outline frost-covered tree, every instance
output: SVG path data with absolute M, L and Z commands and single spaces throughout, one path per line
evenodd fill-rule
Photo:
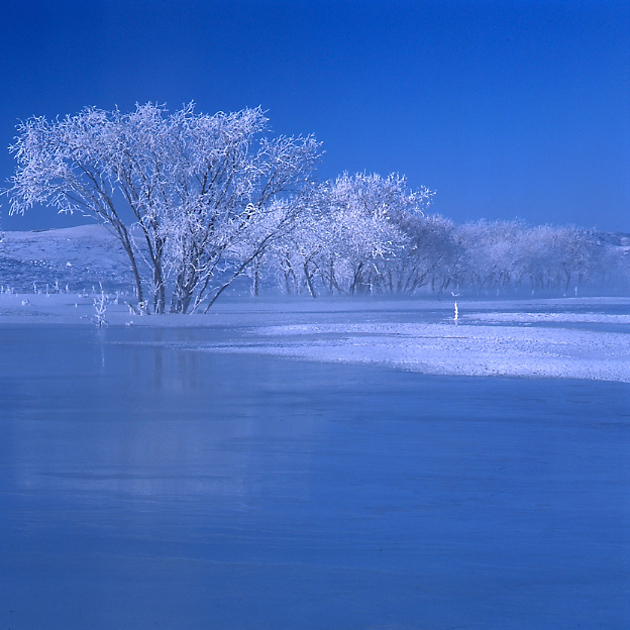
M 492 222 L 481 220 L 460 225 L 456 231 L 456 237 L 462 252 L 457 273 L 459 286 L 468 285 L 481 292 L 499 291 L 519 285 L 522 277 L 522 243 L 527 227 L 519 221 L 500 221 Z
M 331 249 L 332 235 L 329 213 L 321 201 L 322 186 L 311 186 L 302 196 L 292 200 L 296 218 L 291 225 L 291 229 L 285 231 L 280 238 L 273 241 L 268 249 L 266 264 L 275 276 L 282 290 L 288 294 L 300 294 L 306 291 L 313 297 L 317 296 L 316 280 L 323 257 Z
M 457 287 L 470 287 L 477 292 L 488 293 L 519 290 L 527 288 L 532 291 L 545 290 L 567 291 L 570 286 L 576 286 L 595 275 L 603 252 L 593 232 L 573 227 L 544 225 L 538 226 L 529 226 L 519 221 L 506 221 L 490 222 L 482 220 L 455 227 L 454 235 L 460 255 L 453 272 Z
M 585 279 L 594 275 L 599 263 L 600 249 L 595 235 L 592 231 L 569 226 L 554 226 L 544 225 L 530 228 L 523 241 L 524 255 L 527 273 L 533 290 L 550 288 L 567 291 L 572 284 L 576 286 L 582 283 Z
M 454 224 L 438 215 L 424 215 L 417 213 L 411 213 L 406 216 L 398 218 L 397 225 L 404 235 L 404 241 L 396 256 L 389 258 L 381 267 L 378 279 L 378 289 L 386 293 L 399 294 L 414 294 L 423 287 L 430 285 L 433 291 L 442 292 L 451 282 L 451 269 L 457 257 L 456 245 L 453 236 Z
M 119 239 L 129 258 L 140 303 L 150 295 L 154 312 L 196 310 L 207 297 L 212 303 L 230 280 L 243 272 L 255 257 L 236 260 L 226 258 L 254 225 L 258 231 L 258 246 L 264 248 L 274 234 L 260 234 L 262 224 L 275 231 L 283 226 L 263 219 L 275 199 L 300 187 L 309 177 L 320 154 L 320 144 L 312 136 L 266 138 L 267 119 L 260 108 L 210 115 L 195 112 L 193 103 L 169 115 L 164 108 L 148 102 L 129 113 L 88 108 L 78 114 L 50 122 L 43 118 L 33 118 L 18 127 L 18 137 L 11 149 L 18 163 L 10 191 L 12 212 L 22 212 L 37 204 L 52 206 L 60 212 L 82 212 L 104 224 Z M 148 292 L 142 270 L 144 262 L 150 272 Z
M 329 244 L 321 256 L 320 271 L 324 283 L 330 291 L 337 291 L 344 294 L 378 290 L 383 281 L 382 275 L 390 262 L 404 255 L 406 247 L 412 247 L 406 230 L 407 222 L 421 220 L 433 194 L 425 188 L 415 191 L 409 189 L 405 178 L 397 174 L 386 176 L 360 173 L 352 175 L 345 173 L 332 182 L 325 184 L 320 198 L 328 212 L 323 216 L 329 223 Z
M 418 191 L 410 190 L 404 177 L 394 174 L 385 177 L 375 174 L 360 173 L 352 175 L 345 173 L 335 179 L 313 187 L 296 202 L 300 205 L 300 217 L 292 230 L 274 244 L 270 258 L 283 287 L 287 293 L 300 293 L 306 290 L 313 298 L 321 291 L 329 293 L 352 294 L 387 290 L 399 268 L 418 244 L 417 234 L 413 237 L 408 231 L 409 227 L 425 220 L 424 211 L 434 194 L 423 188 Z
M 247 230 L 242 233 L 241 237 L 234 241 L 228 253 L 229 258 L 234 262 L 235 269 L 222 288 L 227 288 L 232 280 L 243 271 L 252 281 L 251 295 L 259 296 L 261 279 L 265 276 L 272 265 L 271 260 L 278 243 L 286 241 L 288 235 L 295 231 L 297 226 L 301 220 L 301 212 L 302 208 L 298 198 L 292 197 L 287 199 L 276 199 L 266 206 L 264 211 L 256 213 L 249 225 Z M 213 305 L 211 301 L 207 308 Z M 217 297 L 220 293 L 214 292 Z

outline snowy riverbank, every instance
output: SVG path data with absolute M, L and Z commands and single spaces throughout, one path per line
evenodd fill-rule
M 216 305 L 208 315 L 173 315 L 137 317 L 122 300 L 108 305 L 106 318 L 110 326 L 219 327 L 227 332 L 226 342 L 196 345 L 199 350 L 275 355 L 322 362 L 382 365 L 426 374 L 568 378 L 630 382 L 630 298 L 583 298 L 579 299 L 510 301 L 460 301 L 458 321 L 454 320 L 452 301 L 420 300 L 347 299 L 315 300 L 280 300 L 228 299 Z M 93 314 L 92 298 L 66 294 L 4 295 L 0 295 L 0 325 L 22 323 L 90 324 L 89 319 Z

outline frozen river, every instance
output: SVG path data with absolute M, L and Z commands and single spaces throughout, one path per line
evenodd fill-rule
M 398 630 L 623 629 L 630 627 L 630 384 L 616 382 L 423 375 L 382 367 L 320 363 L 243 353 L 198 352 L 185 346 L 221 344 L 228 332 L 209 328 L 112 327 L 101 332 L 83 325 L 0 325 L 0 630 L 209 629 L 213 630 L 376 629 Z

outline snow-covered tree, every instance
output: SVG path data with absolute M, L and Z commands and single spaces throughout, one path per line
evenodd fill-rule
M 572 284 L 576 286 L 594 274 L 597 267 L 600 250 L 596 237 L 592 231 L 569 226 L 561 227 L 545 225 L 532 227 L 524 239 L 526 270 L 532 289 L 546 289 L 551 288 L 567 291 Z
M 291 230 L 273 245 L 269 259 L 274 268 L 282 286 L 287 293 L 300 293 L 307 290 L 314 298 L 319 292 L 351 294 L 389 290 L 393 276 L 418 244 L 418 238 L 408 233 L 409 227 L 425 220 L 424 210 L 428 205 L 433 193 L 423 188 L 418 191 L 410 190 L 404 177 L 394 174 L 385 177 L 375 174 L 360 173 L 352 175 L 345 173 L 335 179 L 313 187 L 296 202 L 300 205 L 299 219 Z
M 500 221 L 492 222 L 481 220 L 460 225 L 456 231 L 456 237 L 462 252 L 459 267 L 456 273 L 459 286 L 468 285 L 481 292 L 485 292 L 506 290 L 519 285 L 523 274 L 522 243 L 527 227 L 519 221 Z
M 300 294 L 306 291 L 313 297 L 317 296 L 319 290 L 316 285 L 320 267 L 323 259 L 331 249 L 333 240 L 332 224 L 329 211 L 321 199 L 325 186 L 313 186 L 302 195 L 292 200 L 296 215 L 296 219 L 282 237 L 273 241 L 268 251 L 267 265 L 272 269 L 282 290 L 288 294 Z
M 378 289 L 386 293 L 403 294 L 413 294 L 423 287 L 430 285 L 432 290 L 440 292 L 451 282 L 451 268 L 457 256 L 456 246 L 453 237 L 454 226 L 451 222 L 438 215 L 424 215 L 417 213 L 397 218 L 397 225 L 404 235 L 403 247 L 381 267 L 378 279 Z
M 274 199 L 298 189 L 310 176 L 322 147 L 312 136 L 265 138 L 268 120 L 260 108 L 210 115 L 195 112 L 193 103 L 169 115 L 164 108 L 148 102 L 129 113 L 88 108 L 78 114 L 50 122 L 43 118 L 33 118 L 18 127 L 18 137 L 11 149 L 18 162 L 11 189 L 11 212 L 22 212 L 37 204 L 52 206 L 60 212 L 82 212 L 105 224 L 119 239 L 130 260 L 140 303 L 148 296 L 141 263 L 145 262 L 150 272 L 149 287 L 154 312 L 195 310 L 207 297 L 212 303 L 231 279 L 243 272 L 255 256 L 236 261 L 225 257 L 254 225 L 258 231 L 258 246 L 263 249 L 274 235 L 259 233 L 263 224 L 273 231 L 284 226 L 264 220 Z
M 528 288 L 533 291 L 544 290 L 558 290 L 567 291 L 571 285 L 575 286 L 594 276 L 602 255 L 602 249 L 598 244 L 596 236 L 590 231 L 569 226 L 529 226 L 519 221 L 490 222 L 482 220 L 455 227 L 455 237 L 460 256 L 453 273 L 457 285 L 461 287 L 467 286 L 478 292 L 490 293 Z
M 421 220 L 433 194 L 425 188 L 415 191 L 409 190 L 405 177 L 394 174 L 384 177 L 377 174 L 360 173 L 352 175 L 345 173 L 334 181 L 324 185 L 320 201 L 328 211 L 324 216 L 329 223 L 329 245 L 321 254 L 320 271 L 324 283 L 329 290 L 347 294 L 377 290 L 382 283 L 382 275 L 389 262 L 403 255 L 406 247 L 412 247 L 406 231 L 406 222 Z

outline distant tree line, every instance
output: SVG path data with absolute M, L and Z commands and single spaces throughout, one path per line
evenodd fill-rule
M 36 205 L 52 206 L 60 212 L 81 212 L 102 222 L 118 239 L 129 260 L 141 309 L 157 313 L 206 311 L 237 277 L 248 276 L 255 296 L 272 281 L 288 294 L 410 294 L 468 289 L 483 293 L 520 290 L 567 290 L 585 282 L 605 282 L 613 276 L 627 277 L 628 262 L 620 248 L 604 247 L 597 233 L 573 227 L 528 226 L 520 222 L 477 222 L 460 225 L 428 212 L 433 195 L 428 189 L 410 190 L 404 176 L 344 173 L 334 180 L 315 184 L 311 178 L 323 150 L 314 136 L 268 138 L 266 117 L 260 108 L 208 115 L 196 112 L 192 103 L 171 114 L 162 107 L 149 103 L 128 114 L 91 108 L 52 122 L 34 117 L 18 127 L 18 136 L 12 149 L 18 164 L 10 189 L 11 211 L 21 213 Z
M 288 294 L 336 294 L 351 295 L 368 293 L 410 295 L 421 293 L 439 293 L 465 290 L 483 295 L 496 295 L 509 292 L 567 292 L 587 283 L 603 285 L 630 281 L 630 248 L 614 247 L 603 241 L 600 233 L 575 227 L 531 226 L 519 221 L 488 222 L 483 220 L 459 225 L 427 211 L 433 194 L 427 190 L 409 191 L 404 178 L 394 174 L 386 178 L 377 175 L 345 174 L 333 181 L 312 187 L 299 201 L 302 207 L 293 228 L 271 243 L 254 261 L 247 271 L 252 280 L 252 293 L 256 294 L 260 282 L 259 275 L 264 274 Z

